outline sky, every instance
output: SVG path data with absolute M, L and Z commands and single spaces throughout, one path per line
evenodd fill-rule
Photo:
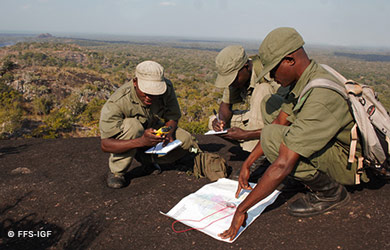
M 0 0 L 0 32 L 67 33 L 124 35 L 137 36 L 165 36 L 186 37 L 198 39 L 223 39 L 256 40 L 260 41 L 273 29 L 279 27 L 294 27 L 304 38 L 307 44 L 349 46 L 381 47 L 390 48 L 390 1 L 386 0 L 214 0 Z

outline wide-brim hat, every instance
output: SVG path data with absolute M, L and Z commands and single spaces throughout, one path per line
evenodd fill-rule
M 165 93 L 167 87 L 164 76 L 164 70 L 162 66 L 156 62 L 152 61 L 144 61 L 136 66 L 135 75 L 136 75 L 139 89 L 143 92 L 150 95 L 161 95 Z
M 228 46 L 221 50 L 217 56 L 215 60 L 218 74 L 215 82 L 215 86 L 219 88 L 225 88 L 232 84 L 236 77 L 239 71 L 248 61 L 248 57 L 243 47 L 238 45 L 231 45 L 233 46 Z

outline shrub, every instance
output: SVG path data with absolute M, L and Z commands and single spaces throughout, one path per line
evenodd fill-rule
M 52 109 L 53 105 L 54 104 L 52 99 L 47 96 L 42 96 L 44 97 L 36 97 L 33 101 L 33 108 L 35 112 L 35 114 L 40 115 L 45 115 L 49 114 L 51 109 Z
M 21 128 L 21 122 L 23 114 L 22 101 L 23 100 L 21 94 L 14 90 L 10 87 L 0 82 L 0 138 L 4 138 L 8 135 L 11 135 Z

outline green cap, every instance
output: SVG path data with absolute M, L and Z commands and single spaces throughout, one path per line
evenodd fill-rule
M 304 45 L 303 39 L 299 33 L 293 28 L 286 27 L 282 27 L 273 30 L 266 36 L 259 48 L 259 55 L 263 64 L 264 68 L 263 69 L 258 77 L 260 79 L 273 69 L 284 57 L 298 49 Z
M 215 84 L 216 87 L 220 88 L 224 88 L 229 86 L 233 82 L 237 75 L 239 70 L 247 63 L 248 57 L 243 47 L 238 45 L 232 45 L 234 46 L 229 46 L 220 51 L 215 60 L 218 74 Z

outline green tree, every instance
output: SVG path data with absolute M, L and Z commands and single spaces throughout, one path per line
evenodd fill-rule
M 0 81 L 0 138 L 5 138 L 11 135 L 21 128 L 21 122 L 23 114 L 23 110 L 22 103 L 23 99 L 21 94 L 11 88 Z

